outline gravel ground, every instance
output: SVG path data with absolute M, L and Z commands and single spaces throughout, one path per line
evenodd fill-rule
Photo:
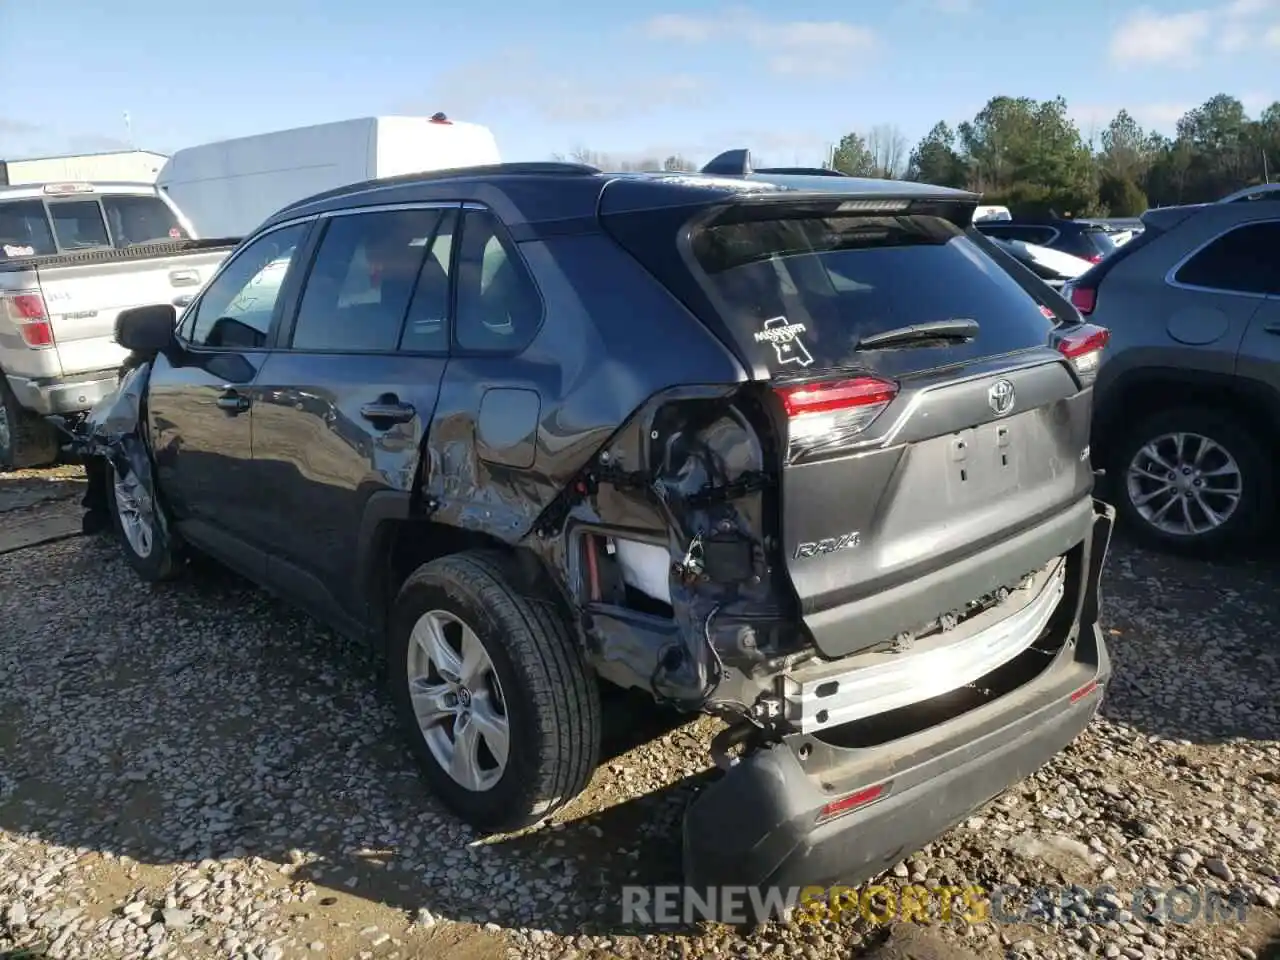
M 431 802 L 402 749 L 370 656 L 225 572 L 202 565 L 179 583 L 154 590 L 138 583 L 107 538 L 72 538 L 0 556 L 0 957 L 214 957 L 455 958 L 656 956 L 982 958 L 1005 957 L 1280 957 L 1280 726 L 1277 557 L 1263 557 L 1224 567 L 1176 560 L 1117 544 L 1107 571 L 1106 617 L 1117 674 L 1101 717 L 1063 756 L 887 875 L 885 884 L 1077 885 L 1076 896 L 1047 910 L 1040 922 L 877 927 L 848 914 L 740 930 L 708 924 L 654 933 L 622 926 L 618 890 L 623 883 L 673 883 L 679 876 L 678 818 L 707 776 L 710 720 L 684 724 L 619 697 L 609 708 L 608 755 L 585 795 L 538 830 L 482 842 Z M 1129 891 L 1144 884 L 1233 891 L 1248 903 L 1245 921 L 1179 923 L 1134 914 Z M 81 494 L 75 470 L 0 475 L 0 526 L 11 516 Z M 1105 882 L 1120 891 L 1113 903 L 1089 893 Z

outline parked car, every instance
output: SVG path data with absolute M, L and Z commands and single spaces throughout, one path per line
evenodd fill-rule
M 1008 221 L 982 220 L 974 225 L 985 234 L 994 238 L 1026 242 L 1050 248 L 1096 264 L 1116 249 L 1116 245 L 1105 227 L 1087 220 L 1077 220 L 1066 218 L 1037 218 L 1015 215 Z
M 689 807 L 685 824 L 686 876 L 694 885 L 848 883 L 877 873 L 1040 765 L 1075 737 L 1097 709 L 1111 669 L 1097 623 L 1099 578 L 1114 512 L 1094 500 L 1088 450 L 1093 368 L 1107 336 L 969 226 L 977 195 L 928 185 L 805 175 L 606 174 L 577 164 L 514 164 L 352 186 L 286 207 L 252 234 L 179 319 L 166 303 L 122 314 L 117 338 L 142 361 L 88 428 L 119 427 L 90 473 L 134 570 L 151 582 L 178 576 L 188 548 L 214 556 L 387 655 L 389 692 L 428 784 L 452 812 L 485 832 L 525 827 L 552 814 L 583 788 L 596 765 L 602 727 L 597 680 L 646 691 L 659 702 L 728 721 L 712 752 L 725 774 Z M 266 265 L 286 263 L 269 294 L 243 295 Z
M 116 389 L 118 368 L 127 353 L 112 340 L 114 322 L 121 309 L 151 302 L 190 299 L 236 244 L 232 241 L 199 242 L 182 212 L 148 184 L 66 183 L 0 187 L 0 469 L 46 465 L 57 459 L 60 444 L 56 430 L 45 419 L 48 415 L 79 416 Z
M 1068 281 L 1079 276 L 1091 267 L 1091 262 L 1054 249 L 1016 240 L 1005 240 L 991 237 L 994 242 L 1029 269 L 1048 285 L 1060 289 Z
M 1136 535 L 1156 546 L 1210 551 L 1266 533 L 1275 514 L 1275 457 L 1280 430 L 1280 192 L 1269 199 L 1162 208 L 1144 214 L 1144 232 L 1067 286 L 1066 293 L 1082 315 L 1112 330 L 1098 378 L 1092 451 L 1099 466 L 1103 466 L 1121 517 Z

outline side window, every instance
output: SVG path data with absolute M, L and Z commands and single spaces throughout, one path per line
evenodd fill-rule
M 541 298 L 530 274 L 496 217 L 488 211 L 467 211 L 464 216 L 457 267 L 457 289 L 456 342 L 462 350 L 480 352 L 519 352 L 532 341 L 541 323 L 543 310 Z
M 1057 231 L 1052 228 L 1043 227 L 1039 228 L 1027 228 L 1019 238 L 1026 242 L 1039 245 L 1047 245 L 1053 242 L 1057 235 Z
M 252 349 L 265 347 L 284 277 L 310 224 L 297 224 L 267 233 L 244 248 L 209 285 L 192 313 L 182 323 L 184 337 L 194 346 L 225 347 Z
M 331 217 L 306 282 L 292 337 L 293 349 L 329 352 L 381 352 L 396 351 L 409 304 L 441 213 L 437 210 L 395 210 Z
M 1180 268 L 1174 278 L 1177 283 L 1225 291 L 1258 294 L 1280 294 L 1280 221 L 1250 224 L 1233 229 L 1201 250 Z
M 401 351 L 447 354 L 449 345 L 449 317 L 451 302 L 450 276 L 451 254 L 458 221 L 458 211 L 450 210 L 442 215 L 419 274 L 399 345 Z

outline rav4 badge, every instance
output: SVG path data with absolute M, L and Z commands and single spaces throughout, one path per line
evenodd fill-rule
M 803 559 L 833 553 L 838 551 L 860 546 L 861 540 L 860 532 L 851 532 L 835 538 L 827 538 L 814 542 L 807 542 L 798 544 L 793 555 L 797 559 Z

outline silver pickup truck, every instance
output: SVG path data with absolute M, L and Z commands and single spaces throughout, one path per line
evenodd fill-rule
M 198 240 L 183 214 L 150 184 L 67 183 L 0 187 L 0 470 L 45 465 L 58 459 L 58 433 L 44 418 L 50 415 L 79 416 L 115 389 L 126 352 L 113 339 L 115 317 L 124 309 L 169 300 L 181 305 L 190 300 L 234 247 L 236 240 Z

